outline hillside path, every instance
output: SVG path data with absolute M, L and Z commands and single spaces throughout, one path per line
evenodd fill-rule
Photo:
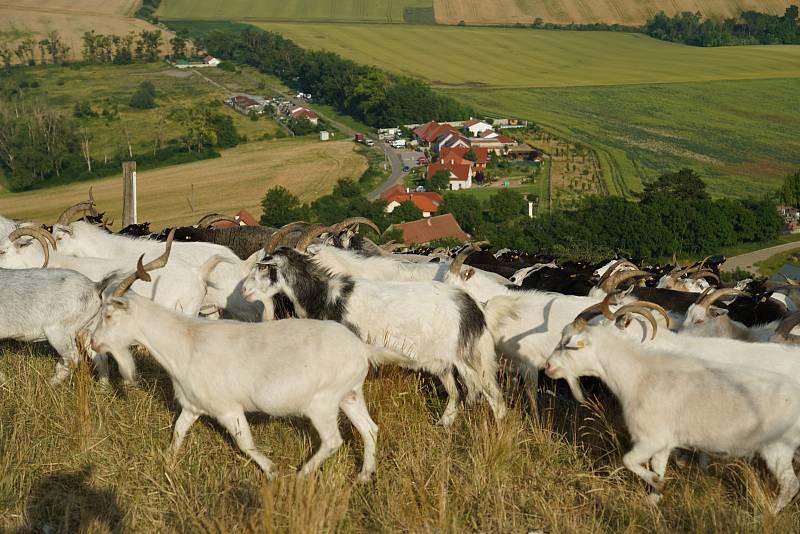
M 738 268 L 757 274 L 759 270 L 753 265 L 774 255 L 796 249 L 800 249 L 800 241 L 793 242 L 766 248 L 736 256 L 729 258 L 720 266 L 727 271 L 732 271 Z

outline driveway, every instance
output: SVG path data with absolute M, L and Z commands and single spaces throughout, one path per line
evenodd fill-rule
M 800 241 L 793 242 L 762 249 L 748 253 L 728 258 L 726 262 L 722 264 L 722 268 L 727 271 L 732 271 L 738 268 L 758 275 L 758 269 L 753 265 L 777 254 L 789 251 L 796 249 L 800 249 Z
M 378 199 L 383 191 L 401 182 L 408 173 L 402 170 L 405 165 L 411 168 L 417 166 L 416 160 L 425 154 L 421 151 L 409 150 L 405 149 L 395 150 L 386 143 L 379 141 L 376 146 L 382 148 L 392 167 L 392 173 L 387 179 L 367 195 L 368 201 L 374 201 Z

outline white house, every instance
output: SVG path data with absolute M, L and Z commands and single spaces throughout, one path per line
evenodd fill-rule
M 470 136 L 471 137 L 476 137 L 480 135 L 483 131 L 488 130 L 492 130 L 492 125 L 484 121 L 476 119 L 470 119 L 464 123 L 464 127 Z
M 203 63 L 211 67 L 215 67 L 219 65 L 222 61 L 212 56 L 209 55 L 205 57 L 204 56 Z

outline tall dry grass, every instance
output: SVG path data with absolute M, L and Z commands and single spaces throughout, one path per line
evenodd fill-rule
M 0 389 L 0 532 L 199 532 L 211 534 L 237 532 L 531 532 L 796 532 L 800 523 L 800 501 L 775 518 L 765 512 L 777 489 L 760 462 L 716 460 L 706 473 L 695 465 L 683 468 L 670 464 L 667 492 L 658 510 L 646 503 L 644 485 L 621 467 L 620 457 L 628 443 L 615 401 L 602 393 L 591 407 L 579 407 L 557 387 L 558 396 L 540 392 L 537 404 L 513 372 L 502 375 L 510 406 L 509 417 L 498 427 L 485 406 L 470 407 L 450 430 L 433 424 L 445 404 L 434 380 L 396 369 L 383 369 L 368 380 L 366 394 L 374 420 L 380 425 L 377 478 L 365 486 L 354 482 L 361 458 L 361 443 L 347 423 L 341 423 L 346 445 L 310 480 L 295 480 L 294 473 L 317 444 L 317 437 L 303 420 L 251 416 L 255 441 L 279 466 L 279 479 L 267 483 L 256 466 L 239 453 L 226 433 L 207 419 L 193 426 L 175 465 L 164 456 L 176 410 L 169 378 L 147 355 L 138 355 L 140 375 L 136 386 L 103 388 L 89 376 L 89 365 L 80 365 L 70 382 L 54 389 L 46 382 L 53 372 L 54 354 L 43 346 L 0 344 L 0 369 L 9 379 Z

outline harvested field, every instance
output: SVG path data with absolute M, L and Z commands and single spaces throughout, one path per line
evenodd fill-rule
M 68 59 L 80 59 L 81 39 L 83 33 L 92 30 L 105 34 L 124 35 L 131 31 L 138 32 L 144 29 L 151 30 L 155 28 L 152 24 L 132 16 L 139 3 L 135 0 L 112 0 L 105 2 L 94 0 L 78 2 L 69 2 L 65 0 L 44 0 L 37 2 L 29 0 L 14 0 L 10 2 L 0 2 L 0 42 L 5 41 L 13 43 L 27 36 L 31 36 L 38 39 L 51 30 L 57 30 L 64 41 L 71 49 L 68 55 Z M 166 43 L 172 35 L 163 31 Z
M 354 151 L 354 144 L 348 141 L 320 142 L 288 140 L 250 143 L 224 152 L 220 158 L 167 167 L 138 173 L 139 220 L 152 222 L 154 228 L 170 225 L 192 223 L 207 212 L 234 213 L 243 207 L 257 217 L 261 214 L 260 201 L 269 187 L 282 185 L 300 197 L 302 201 L 309 201 L 330 192 L 340 177 L 358 178 L 367 167 L 365 158 Z M 83 182 L 36 191 L 0 196 L 0 213 L 8 217 L 52 222 L 66 206 L 84 199 L 91 184 L 100 211 L 107 211 L 107 217 L 121 221 L 122 175 L 89 182 Z
M 456 24 L 462 21 L 468 24 L 531 24 L 537 17 L 549 23 L 566 24 L 586 24 L 599 23 L 638 26 L 660 11 L 673 15 L 685 11 L 702 13 L 706 17 L 729 17 L 737 15 L 740 11 L 755 10 L 772 14 L 782 14 L 788 6 L 797 2 L 790 0 L 566 0 L 494 0 L 490 2 L 483 0 L 433 0 L 435 19 L 438 24 Z

